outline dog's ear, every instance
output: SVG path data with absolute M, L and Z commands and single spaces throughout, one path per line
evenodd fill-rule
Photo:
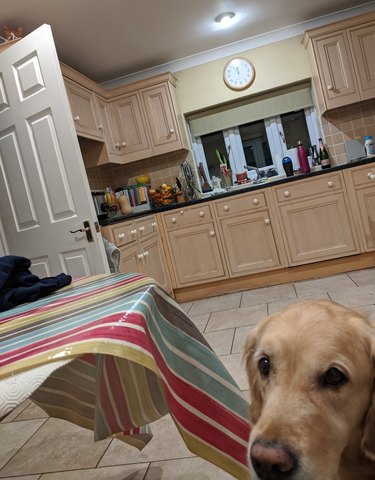
M 372 356 L 373 370 L 373 376 L 372 393 L 369 407 L 365 417 L 361 448 L 364 455 L 372 461 L 375 461 L 375 329 L 373 326 L 371 329 Z
M 245 345 L 244 351 L 243 358 L 245 362 L 246 369 L 250 390 L 250 421 L 253 426 L 258 420 L 260 416 L 262 409 L 263 403 L 263 399 L 262 394 L 259 383 L 259 375 L 256 368 L 254 364 L 253 357 L 256 345 L 257 330 L 256 328 L 251 331 L 246 340 Z

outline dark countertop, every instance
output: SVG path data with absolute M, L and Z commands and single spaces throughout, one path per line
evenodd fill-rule
M 300 174 L 290 177 L 286 177 L 279 179 L 257 184 L 249 184 L 249 186 L 245 186 L 222 193 L 180 203 L 167 205 L 165 206 L 126 215 L 118 214 L 107 219 L 100 220 L 99 222 L 101 226 L 111 225 L 131 219 L 149 215 L 155 213 L 162 212 L 218 199 L 236 195 L 281 184 L 293 182 L 308 178 L 326 174 L 341 170 L 375 162 L 375 157 L 364 157 L 359 159 L 323 170 L 321 169 L 313 171 L 307 174 Z

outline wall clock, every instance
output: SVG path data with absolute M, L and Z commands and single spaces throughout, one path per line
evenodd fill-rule
M 240 91 L 250 87 L 253 82 L 255 78 L 255 71 L 254 67 L 251 62 L 247 59 L 243 57 L 237 57 L 228 61 L 225 66 L 223 72 L 223 79 L 227 87 L 231 89 L 236 91 Z

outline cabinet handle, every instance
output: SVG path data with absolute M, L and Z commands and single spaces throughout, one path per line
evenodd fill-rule
M 146 250 L 143 254 L 144 256 L 148 256 L 149 254 L 148 250 L 147 252 Z
M 121 239 L 125 238 L 125 234 L 124 233 L 120 233 L 119 235 L 118 233 L 118 238 Z
M 73 118 L 75 122 L 79 122 L 80 120 L 80 116 L 79 115 L 75 115 L 77 116 L 73 116 L 75 117 Z
M 127 145 L 125 141 L 121 143 L 122 148 L 123 147 L 126 147 Z
M 145 256 L 143 255 L 145 254 L 141 253 L 136 256 L 140 259 L 141 259 Z
M 142 232 L 146 229 L 144 228 L 146 227 L 142 226 L 140 228 L 139 226 L 139 231 Z
M 180 210 L 180 215 L 183 215 L 184 213 L 184 211 L 182 210 Z
M 170 128 L 170 132 L 169 130 L 170 134 L 171 135 L 175 133 L 175 132 L 174 128 Z
M 370 180 L 375 180 L 375 174 L 371 172 L 369 172 L 368 175 L 367 175 Z
M 133 235 L 134 235 L 138 232 L 136 231 L 138 230 L 134 229 L 129 232 Z
M 202 217 L 204 216 L 204 212 L 202 210 L 200 213 L 199 211 L 199 216 Z
M 120 148 L 120 145 L 117 141 L 114 145 L 115 148 L 118 149 Z
M 332 84 L 328 84 L 330 85 L 327 85 L 327 89 L 330 91 L 333 91 L 334 89 L 333 85 Z
M 290 196 L 290 192 L 289 191 L 285 191 L 284 194 L 285 197 L 289 197 Z
M 176 219 L 174 216 L 171 220 L 172 223 L 176 223 Z
M 264 221 L 264 222 L 267 226 L 270 222 L 270 221 L 267 217 Z
M 215 232 L 214 231 L 210 231 L 209 234 L 211 237 L 215 236 Z
M 223 207 L 224 211 L 229 211 L 229 207 L 230 206 L 226 205 Z
M 335 184 L 331 181 L 330 180 L 327 184 L 329 188 L 332 188 L 334 185 Z
M 99 131 L 103 131 L 103 126 L 101 123 L 99 126 L 98 124 L 98 129 Z
M 258 205 L 259 204 L 259 200 L 255 198 L 253 201 L 253 204 Z
M 157 223 L 156 222 L 152 222 L 151 225 L 152 227 L 156 227 Z

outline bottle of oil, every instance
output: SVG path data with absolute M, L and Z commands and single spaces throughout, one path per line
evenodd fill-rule
M 331 167 L 331 165 L 329 155 L 323 143 L 322 138 L 319 138 L 319 147 L 320 151 L 319 152 L 319 157 L 322 170 L 323 169 L 327 169 Z

